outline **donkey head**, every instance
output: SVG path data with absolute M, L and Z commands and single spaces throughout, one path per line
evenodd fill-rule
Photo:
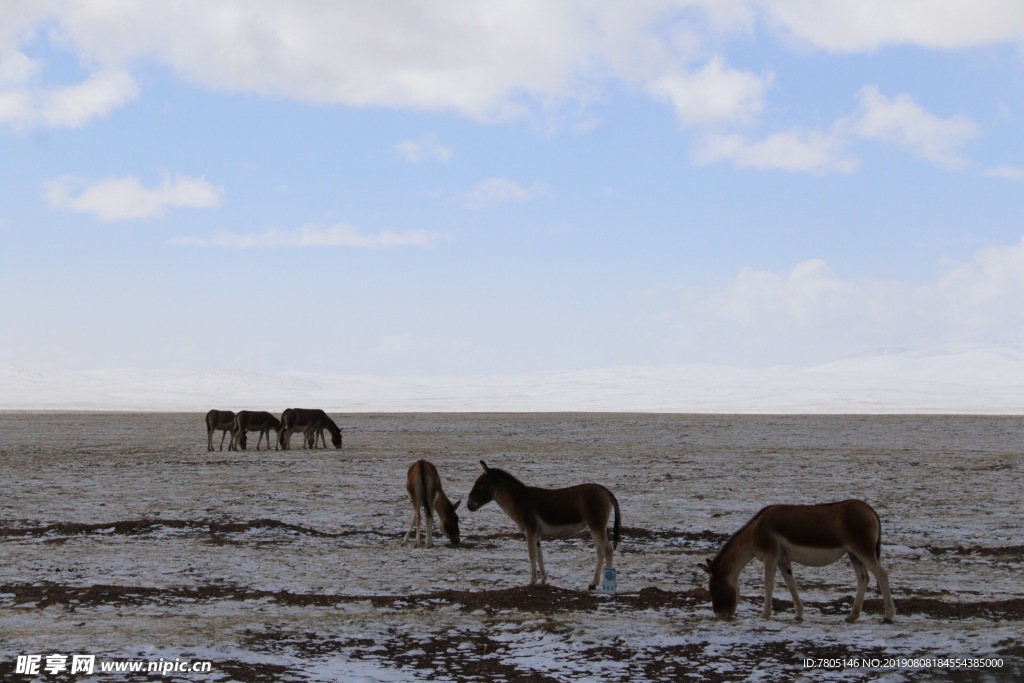
M 716 618 L 721 619 L 730 619 L 735 615 L 737 608 L 739 591 L 735 580 L 709 559 L 705 563 L 698 565 L 701 569 L 709 574 L 709 591 L 711 595 L 712 605 Z
M 336 433 L 332 435 L 332 442 L 335 448 L 341 448 L 342 444 L 342 432 L 340 428 Z
M 443 494 L 435 498 L 435 508 L 438 513 L 439 521 L 439 525 L 443 534 L 448 538 L 452 545 L 456 546 L 460 544 L 460 533 L 458 516 L 456 511 L 462 500 L 456 501 L 453 505 Z
M 479 463 L 483 466 L 484 473 L 478 477 L 467 499 L 467 510 L 474 511 L 490 502 L 494 499 L 495 492 L 493 483 L 490 477 L 490 470 L 482 459 Z

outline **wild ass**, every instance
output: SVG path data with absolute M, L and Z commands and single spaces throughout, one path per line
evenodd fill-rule
M 208 412 L 205 419 L 206 423 L 208 439 L 208 451 L 214 451 L 212 438 L 214 430 L 219 430 L 224 432 L 219 449 L 223 451 L 223 446 L 225 438 L 233 429 L 234 425 L 235 415 L 233 411 L 213 409 Z
M 847 622 L 854 623 L 859 616 L 869 580 L 868 570 L 874 575 L 882 593 L 884 604 L 884 623 L 892 623 L 895 612 L 886 570 L 880 564 L 881 540 L 881 523 L 873 507 L 862 501 L 851 499 L 835 503 L 814 505 L 773 505 L 763 508 L 725 543 L 718 555 L 699 566 L 710 575 L 709 584 L 713 609 L 719 619 L 730 619 L 736 612 L 739 592 L 737 585 L 738 577 L 744 567 L 756 557 L 764 562 L 764 604 L 761 617 L 770 618 L 772 609 L 771 601 L 776 569 L 780 567 L 793 600 L 797 622 L 803 619 L 803 605 L 799 598 L 791 566 L 793 562 L 808 566 L 827 566 L 847 555 L 856 573 L 857 593 Z
M 460 535 L 458 517 L 456 512 L 461 500 L 452 504 L 444 492 L 438 472 L 434 465 L 428 461 L 420 459 L 408 468 L 406 488 L 414 509 L 412 521 L 401 545 L 406 543 L 415 528 L 415 546 L 420 547 L 421 508 L 425 513 L 425 544 L 428 548 L 432 547 L 433 514 L 437 512 L 440 529 L 453 545 L 460 545 Z
M 484 472 L 476 481 L 467 499 L 467 509 L 474 511 L 494 500 L 525 534 L 530 562 L 531 578 L 529 585 L 545 584 L 547 579 L 540 543 L 541 538 L 569 537 L 588 528 L 596 544 L 597 562 L 593 580 L 589 586 L 592 591 L 599 584 L 603 564 L 607 568 L 613 567 L 613 548 L 617 547 L 620 535 L 620 509 L 615 497 L 605 486 L 589 483 L 558 489 L 550 489 L 527 486 L 506 471 L 489 467 L 481 460 Z M 614 509 L 613 542 L 609 542 L 607 529 L 609 518 Z
M 278 436 L 279 447 L 286 450 L 290 449 L 290 438 L 293 433 L 301 431 L 304 435 L 304 443 L 307 448 L 314 446 L 316 431 L 325 429 L 331 433 L 333 446 L 340 449 L 342 442 L 342 431 L 331 418 L 321 409 L 299 409 L 289 408 L 284 411 L 281 417 L 281 429 Z
M 258 450 L 262 441 L 266 436 L 267 449 L 270 450 L 270 431 L 280 432 L 281 424 L 279 419 L 267 411 L 251 411 L 243 410 L 236 413 L 232 434 L 232 450 L 245 449 L 247 444 L 246 432 L 260 432 L 256 448 Z

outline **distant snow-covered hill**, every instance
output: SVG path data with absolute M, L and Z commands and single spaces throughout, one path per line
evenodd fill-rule
M 337 412 L 408 411 L 606 411 L 736 413 L 933 413 L 1024 414 L 1024 345 L 977 346 L 961 345 L 924 350 L 873 354 L 810 367 L 778 367 L 751 369 L 707 365 L 625 366 L 572 371 L 510 375 L 385 377 L 253 372 L 113 369 L 69 372 L 0 365 L 0 410 L 204 411 L 210 408 L 280 410 L 292 406 L 314 406 Z

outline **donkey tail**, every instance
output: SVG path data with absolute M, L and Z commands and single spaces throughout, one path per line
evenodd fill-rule
M 422 460 L 418 464 L 420 465 L 419 470 L 418 484 L 420 497 L 420 506 L 424 508 L 429 515 L 432 511 L 433 505 L 432 501 L 429 501 L 427 497 L 427 480 L 426 467 L 428 463 Z
M 875 557 L 876 561 L 880 560 L 882 540 L 882 527 L 880 518 L 875 510 L 872 507 L 871 510 L 874 514 L 878 527 L 878 531 L 875 546 Z
M 620 539 L 620 532 L 621 528 L 620 521 L 620 509 L 616 497 L 609 491 L 609 495 L 613 506 L 614 512 L 613 537 L 613 549 L 616 549 Z

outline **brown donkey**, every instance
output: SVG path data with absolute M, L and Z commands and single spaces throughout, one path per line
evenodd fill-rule
M 453 545 L 458 545 L 460 541 L 459 521 L 456 511 L 461 501 L 452 504 L 443 490 L 438 472 L 434 465 L 425 460 L 419 460 L 410 467 L 407 474 L 406 488 L 414 508 L 413 519 L 401 545 L 406 544 L 415 527 L 415 546 L 420 546 L 421 510 L 425 511 L 426 520 L 425 527 L 425 544 L 428 548 L 432 547 L 433 513 L 437 512 L 440 529 Z
M 234 427 L 235 415 L 233 411 L 213 409 L 208 412 L 205 419 L 207 429 L 208 441 L 208 451 L 213 451 L 213 432 L 219 430 L 223 432 L 220 449 L 223 450 L 224 441 L 229 432 L 233 432 Z M 231 445 L 229 442 L 229 450 L 231 450 Z
M 772 608 L 771 600 L 776 569 L 781 568 L 785 582 L 793 599 L 797 622 L 803 619 L 803 605 L 799 598 L 790 563 L 812 566 L 827 566 L 847 555 L 856 573 L 857 593 L 847 621 L 853 623 L 859 616 L 869 580 L 868 571 L 874 574 L 884 600 L 884 623 L 892 623 L 895 612 L 886 570 L 880 565 L 881 537 L 881 523 L 875 510 L 863 501 L 852 499 L 834 503 L 814 505 L 772 505 L 762 509 L 726 542 L 716 557 L 699 566 L 710 575 L 709 586 L 714 614 L 721 619 L 731 618 L 736 612 L 739 593 L 737 583 L 740 571 L 756 557 L 764 562 L 764 604 L 761 617 L 770 618 Z
M 263 411 L 253 411 L 243 410 L 236 413 L 232 434 L 231 450 L 246 449 L 247 445 L 246 432 L 260 432 L 256 448 L 258 450 L 261 443 L 266 436 L 267 449 L 270 450 L 270 431 L 280 432 L 281 426 L 280 420 L 269 412 Z
M 281 414 L 281 428 L 278 435 L 278 447 L 287 451 L 290 447 L 290 441 L 293 433 L 301 431 L 304 435 L 304 444 L 306 448 L 314 448 L 317 432 L 326 429 L 332 435 L 332 442 L 335 448 L 342 448 L 342 431 L 332 419 L 321 409 L 304 409 L 288 408 Z
M 585 529 L 589 530 L 596 544 L 597 562 L 593 580 L 589 587 L 592 591 L 599 583 L 603 564 L 607 568 L 613 567 L 613 548 L 617 547 L 620 534 L 620 510 L 615 496 L 604 486 L 590 483 L 559 489 L 549 489 L 527 486 L 506 471 L 496 468 L 490 468 L 481 460 L 484 473 L 477 479 L 467 499 L 467 508 L 472 512 L 494 500 L 526 535 L 531 572 L 530 585 L 545 584 L 547 579 L 540 543 L 540 539 L 572 536 Z M 607 529 L 609 518 L 614 509 L 613 542 L 609 542 Z

